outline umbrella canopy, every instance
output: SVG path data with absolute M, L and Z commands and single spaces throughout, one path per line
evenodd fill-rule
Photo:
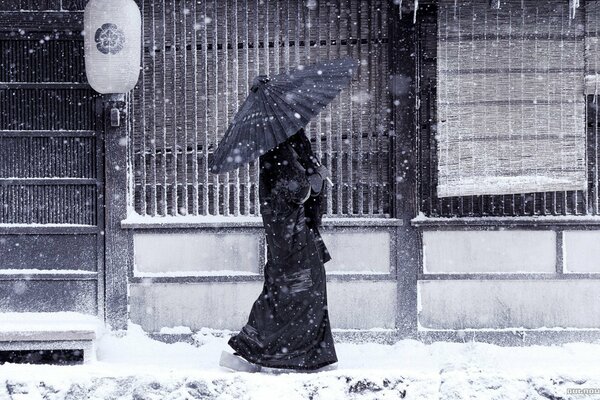
M 278 74 L 270 78 L 264 75 L 257 76 L 254 80 L 250 93 L 231 122 L 216 151 L 209 158 L 209 170 L 214 173 L 221 173 L 233 170 L 251 161 L 280 144 L 303 127 L 333 100 L 342 89 L 349 84 L 352 74 L 358 66 L 358 62 L 350 58 L 322 62 L 309 66 L 300 66 L 289 73 Z

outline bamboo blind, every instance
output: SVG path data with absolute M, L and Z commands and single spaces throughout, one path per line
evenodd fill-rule
M 438 5 L 437 87 L 437 116 L 438 197 L 582 190 L 587 189 L 584 78 L 584 27 L 583 13 L 578 13 L 571 20 L 567 5 L 560 1 L 515 0 L 503 2 L 501 9 L 492 9 L 487 2 L 443 0 Z
M 315 151 L 330 169 L 334 186 L 326 191 L 328 215 L 389 216 L 390 198 L 390 152 L 389 148 L 390 98 L 388 91 L 388 40 L 387 17 L 389 2 L 382 0 L 339 0 L 328 2 L 235 0 L 219 1 L 164 1 L 142 1 L 144 54 L 141 78 L 133 94 L 132 163 L 134 174 L 134 205 L 137 213 L 149 216 L 184 215 L 258 215 L 258 161 L 229 173 L 214 176 L 207 171 L 207 155 L 214 151 L 228 124 L 247 94 L 251 80 L 258 74 L 275 74 L 303 64 L 350 55 L 363 63 L 350 86 L 317 118 L 308 125 L 307 133 Z

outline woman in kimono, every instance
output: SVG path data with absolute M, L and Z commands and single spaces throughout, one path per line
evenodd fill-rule
M 267 260 L 264 270 L 264 285 L 261 293 L 253 305 L 247 323 L 238 334 L 231 337 L 228 343 L 236 353 L 222 352 L 220 365 L 234 369 L 248 371 L 259 371 L 261 366 L 297 370 L 316 370 L 337 362 L 328 314 L 324 263 L 331 259 L 318 230 L 322 216 L 323 189 L 326 171 L 312 151 L 303 129 L 260 157 L 259 201 L 266 235 L 267 251 Z

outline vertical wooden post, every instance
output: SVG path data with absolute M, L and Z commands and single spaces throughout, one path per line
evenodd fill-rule
M 132 251 L 131 236 L 129 231 L 121 228 L 120 221 L 126 218 L 128 205 L 127 196 L 128 180 L 127 149 L 128 145 L 127 128 L 126 102 L 124 95 L 108 95 L 101 98 L 100 103 L 105 141 L 104 155 L 105 159 L 105 264 L 105 322 L 110 325 L 111 329 L 126 329 L 128 316 L 127 303 L 127 278 L 131 262 L 130 252 Z M 114 109 L 118 110 L 120 118 L 120 126 L 113 126 L 111 119 L 111 113 Z
M 416 67 L 416 26 L 410 18 L 399 19 L 395 13 L 388 13 L 391 43 L 390 47 L 390 82 L 392 95 L 393 123 L 392 129 L 395 133 L 392 137 L 391 148 L 393 152 L 392 173 L 392 180 L 394 197 L 392 201 L 393 217 L 403 220 L 403 225 L 396 228 L 395 248 L 396 252 L 396 268 L 398 283 L 398 308 L 396 326 L 401 338 L 415 338 L 417 334 L 417 278 L 421 260 L 421 241 L 419 233 L 409 222 L 417 215 L 416 174 L 416 142 L 417 128 L 415 116 L 417 86 L 415 73 Z

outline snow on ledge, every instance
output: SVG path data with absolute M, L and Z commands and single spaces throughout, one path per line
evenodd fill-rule
M 0 223 L 0 228 L 15 228 L 32 227 L 36 227 L 36 228 L 40 227 L 61 228 L 87 227 L 92 228 L 96 228 L 96 225 L 84 224 L 62 223 Z
M 437 329 L 425 327 L 418 322 L 418 332 L 425 332 L 456 333 L 460 334 L 465 333 L 495 333 L 502 332 L 513 333 L 522 332 L 526 333 L 543 332 L 600 332 L 600 328 L 588 328 L 566 327 L 542 327 L 532 328 L 520 327 L 498 328 L 465 328 L 457 330 L 458 329 Z
M 262 217 L 257 215 L 247 216 L 200 215 L 186 216 L 162 216 L 158 217 L 144 216 L 129 210 L 127 218 L 121 221 L 121 227 L 132 229 L 157 228 L 172 228 L 209 227 L 216 228 L 239 227 L 255 227 L 262 228 L 263 224 Z M 378 226 L 399 226 L 403 225 L 403 221 L 395 218 L 379 217 L 356 217 L 324 217 L 322 221 L 322 226 L 363 226 L 367 227 Z
M 60 311 L 62 312 L 8 312 L 0 313 L 0 332 L 37 331 L 62 331 L 66 330 L 73 331 L 81 330 L 84 331 L 94 331 L 98 334 L 104 332 L 105 326 L 98 316 L 76 312 Z
M 145 278 L 168 277 L 206 277 L 206 276 L 210 277 L 227 276 L 227 277 L 234 276 L 261 276 L 263 275 L 258 273 L 249 271 L 229 270 L 215 270 L 199 271 L 195 270 L 187 271 L 174 271 L 152 272 L 141 272 L 134 269 L 134 277 Z
M 163 216 L 159 217 L 145 216 L 130 211 L 126 219 L 121 221 L 121 228 L 159 228 L 163 227 L 167 228 L 184 227 L 230 227 L 228 226 L 236 227 L 240 226 L 257 227 L 262 227 L 262 218 L 259 216 L 219 216 L 211 215 L 189 216 Z
M 428 217 L 421 212 L 416 217 L 410 220 L 412 226 L 457 226 L 480 225 L 492 225 L 496 224 L 509 225 L 564 225 L 587 224 L 600 225 L 600 216 L 596 215 L 575 215 L 537 216 L 495 217 L 491 216 L 481 217 Z
M 88 275 L 93 276 L 97 275 L 97 272 L 93 271 L 78 270 L 72 269 L 0 269 L 0 275 L 44 275 L 42 274 L 54 275 L 58 274 L 59 275 L 65 274 L 74 275 Z
M 392 274 L 389 272 L 378 271 L 368 270 L 330 270 L 332 271 L 327 271 L 327 276 L 331 276 L 340 275 L 344 276 L 349 275 L 374 275 L 387 276 Z M 338 267 L 342 267 L 345 265 L 338 265 Z

